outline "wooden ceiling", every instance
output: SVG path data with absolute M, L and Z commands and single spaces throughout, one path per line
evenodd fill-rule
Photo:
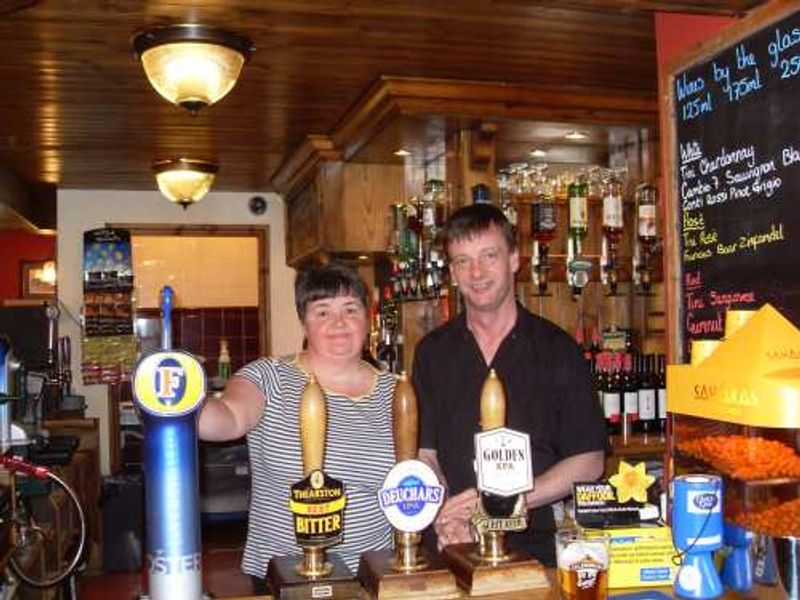
M 31 180 L 46 181 L 65 188 L 154 190 L 150 166 L 155 158 L 174 155 L 214 158 L 221 164 L 215 190 L 262 191 L 273 189 L 269 180 L 280 164 L 309 134 L 329 134 L 354 102 L 382 75 L 497 81 L 538 85 L 564 84 L 656 93 L 656 65 L 652 10 L 737 15 L 762 2 L 758 0 L 447 0 L 197 0 L 189 3 L 176 0 L 94 0 L 0 1 L 0 164 Z M 165 102 L 149 86 L 129 44 L 134 32 L 154 24 L 201 23 L 226 28 L 250 37 L 258 48 L 229 97 L 195 117 Z

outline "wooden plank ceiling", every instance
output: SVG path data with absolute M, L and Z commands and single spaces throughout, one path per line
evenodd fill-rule
M 739 14 L 762 2 L 755 0 L 567 0 L 554 1 L 490 0 L 197 0 L 191 3 L 174 0 L 55 0 L 39 1 L 0 1 L 0 163 L 29 179 L 51 182 L 65 188 L 106 189 L 154 189 L 150 166 L 154 158 L 177 155 L 215 158 L 221 164 L 215 190 L 270 190 L 270 177 L 284 158 L 310 133 L 329 133 L 356 99 L 381 75 L 504 81 L 532 84 L 553 84 L 655 91 L 656 68 L 652 10 Z M 150 87 L 132 53 L 130 40 L 134 32 L 150 25 L 184 22 L 202 23 L 230 29 L 250 37 L 258 48 L 231 95 L 196 117 L 164 102 Z

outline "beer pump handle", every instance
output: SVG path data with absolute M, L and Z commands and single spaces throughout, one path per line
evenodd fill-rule
M 171 286 L 165 284 L 160 291 L 160 304 L 162 321 L 161 340 L 161 350 L 172 350 L 172 315 L 173 301 L 175 293 Z
M 488 431 L 495 428 L 504 427 L 506 423 L 506 400 L 502 384 L 495 370 L 492 368 L 483 385 L 480 400 L 480 424 L 483 431 Z
M 301 396 L 300 411 L 300 423 L 301 445 L 304 477 L 313 471 L 322 469 L 324 458 L 324 450 L 327 422 L 326 404 L 324 394 L 314 375 L 310 373 L 308 381 Z
M 397 462 L 415 459 L 417 455 L 418 443 L 418 415 L 417 400 L 412 386 L 405 371 L 399 375 L 396 383 L 393 400 L 393 432 L 395 447 L 395 457 Z

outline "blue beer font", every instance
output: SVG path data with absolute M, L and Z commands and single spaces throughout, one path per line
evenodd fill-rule
M 202 586 L 199 479 L 198 470 L 197 418 L 205 395 L 205 374 L 199 361 L 189 353 L 171 349 L 171 309 L 173 292 L 167 285 L 162 291 L 162 350 L 144 356 L 136 365 L 133 380 L 134 399 L 141 418 L 144 437 L 144 473 L 147 545 L 146 552 L 146 565 L 148 576 L 148 597 L 152 600 L 199 600 L 203 597 Z

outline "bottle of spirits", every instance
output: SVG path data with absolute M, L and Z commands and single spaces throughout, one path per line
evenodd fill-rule
M 588 214 L 587 203 L 588 185 L 585 174 L 581 173 L 576 180 L 571 183 L 568 188 L 569 212 L 569 233 L 567 243 L 567 278 L 573 297 L 577 299 L 588 282 L 591 263 L 583 254 L 583 243 L 588 231 Z
M 556 208 L 552 194 L 543 190 L 536 198 L 532 206 L 531 221 L 531 230 L 533 239 L 542 244 L 546 245 L 552 242 L 556 235 L 557 222 L 556 219 Z
M 649 183 L 641 183 L 636 190 L 637 220 L 637 235 L 635 252 L 639 254 L 635 270 L 639 272 L 634 277 L 639 280 L 643 294 L 649 294 L 652 276 L 650 262 L 650 258 L 657 240 L 657 190 L 655 186 Z
M 376 358 L 381 366 L 390 372 L 397 373 L 399 360 L 398 362 L 397 348 L 394 342 L 392 333 L 389 329 L 384 329 L 382 338 L 378 348 Z
M 588 212 L 587 203 L 588 185 L 585 174 L 581 173 L 568 187 L 569 215 L 569 233 L 572 238 L 578 242 L 576 249 L 576 254 L 582 254 L 582 241 L 586 237 L 588 230 Z
M 618 276 L 617 253 L 619 242 L 624 230 L 623 215 L 622 182 L 616 174 L 612 173 L 606 185 L 603 201 L 602 218 L 602 229 L 603 233 L 601 261 L 601 276 L 604 285 L 608 286 L 611 295 L 615 295 L 617 290 Z
M 639 431 L 644 435 L 653 435 L 658 429 L 657 415 L 658 411 L 656 382 L 654 369 L 655 365 L 655 355 L 649 354 L 644 356 L 644 363 L 642 377 L 638 396 L 639 410 Z
M 611 362 L 606 376 L 605 387 L 603 395 L 603 409 L 607 431 L 608 435 L 619 435 L 621 432 L 621 416 L 622 394 L 619 364 L 619 354 L 615 354 L 611 355 Z
M 426 245 L 430 245 L 436 240 L 441 229 L 444 223 L 444 217 L 446 210 L 446 204 L 445 193 L 446 185 L 443 180 L 435 179 L 429 179 L 423 185 L 423 195 L 421 201 L 422 229 L 422 237 L 423 241 Z
M 646 249 L 651 250 L 656 241 L 658 229 L 657 222 L 657 190 L 655 186 L 646 182 L 639 185 L 636 190 L 637 218 L 638 222 L 637 231 L 638 238 L 640 242 Z
M 547 291 L 549 262 L 548 256 L 550 243 L 555 239 L 557 226 L 556 217 L 556 208 L 551 192 L 542 190 L 536 197 L 531 209 L 531 234 L 533 239 L 532 258 L 533 268 L 532 277 L 539 290 L 539 295 L 545 295 Z
M 622 181 L 613 173 L 607 183 L 603 199 L 602 222 L 603 233 L 614 246 L 617 245 L 624 229 L 623 214 Z
M 227 341 L 223 339 L 220 342 L 220 348 L 218 360 L 217 373 L 218 382 L 223 387 L 231 377 L 231 361 Z

